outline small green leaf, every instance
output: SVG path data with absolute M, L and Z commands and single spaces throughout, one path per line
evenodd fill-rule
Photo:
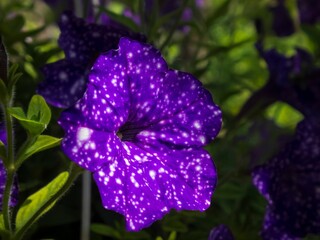
M 34 95 L 31 100 L 28 107 L 27 116 L 24 112 L 23 109 L 18 107 L 14 107 L 9 109 L 10 114 L 15 118 L 19 120 L 20 124 L 33 135 L 38 135 L 42 133 L 46 128 L 51 118 L 51 111 L 50 109 L 43 98 L 39 95 Z
M 51 116 L 51 111 L 43 97 L 39 95 L 34 95 L 30 101 L 27 113 L 27 117 L 29 120 L 33 120 L 44 124 L 46 125 L 50 122 Z
M 68 179 L 69 173 L 65 171 L 58 175 L 57 177 L 44 187 L 38 191 L 27 198 L 18 211 L 16 219 L 16 227 L 17 233 L 20 229 L 30 227 L 32 223 L 36 221 L 44 214 L 54 206 L 55 202 L 46 207 L 46 205 L 49 201 L 64 185 Z
M 177 236 L 177 234 L 174 230 L 173 232 L 171 232 L 168 238 L 168 240 L 175 240 Z
M 95 224 L 91 224 L 91 231 L 95 233 L 99 234 L 103 236 L 106 236 L 111 237 L 117 239 L 122 239 L 120 233 L 113 228 L 109 226 L 103 224 L 93 223 Z
M 23 112 L 22 108 L 17 107 L 13 107 L 8 109 L 10 114 L 19 121 L 22 126 L 30 133 L 33 135 L 38 135 L 42 133 L 45 130 L 46 126 L 45 124 L 35 121 L 27 119 L 24 112 Z
M 20 164 L 26 159 L 33 155 L 34 154 L 51 148 L 55 147 L 59 145 L 61 141 L 61 139 L 46 135 L 40 135 L 38 136 L 37 136 L 35 141 L 34 141 L 28 146 L 20 153 L 19 154 L 17 158 L 17 162 Z

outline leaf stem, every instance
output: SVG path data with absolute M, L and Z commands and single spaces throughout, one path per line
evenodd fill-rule
M 43 212 L 46 212 L 46 210 L 63 196 L 69 189 L 73 184 L 75 180 L 83 170 L 79 167 L 73 163 L 71 163 L 70 166 L 69 175 L 68 179 L 62 188 L 45 203 L 30 219 L 24 226 L 15 233 L 12 239 L 13 240 L 18 240 L 22 239 L 23 236 L 28 228 L 41 216 Z

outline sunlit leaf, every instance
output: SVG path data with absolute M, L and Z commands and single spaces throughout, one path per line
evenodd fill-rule
M 9 111 L 12 116 L 17 119 L 24 128 L 33 135 L 37 135 L 44 131 L 46 127 L 46 125 L 42 123 L 35 121 L 27 119 L 27 118 L 22 108 L 18 107 L 12 107 L 14 108 L 9 108 Z
M 54 206 L 55 202 L 48 204 L 50 199 L 63 187 L 66 182 L 68 178 L 69 174 L 68 172 L 63 172 L 57 176 L 57 177 L 44 187 L 38 191 L 27 198 L 22 205 L 18 211 L 16 219 L 16 227 L 17 231 L 23 228 L 28 228 L 31 224 L 37 220 L 44 214 Z
M 27 117 L 28 119 L 36 121 L 42 123 L 46 125 L 50 122 L 51 117 L 51 113 L 50 109 L 46 103 L 46 102 L 42 96 L 38 95 L 34 95 L 30 101 L 27 113 Z
M 19 120 L 20 124 L 30 133 L 33 135 L 38 135 L 42 133 L 46 128 L 48 123 L 50 122 L 51 116 L 51 111 L 50 109 L 43 98 L 39 95 L 34 95 L 31 100 L 28 107 L 27 116 L 24 112 L 22 108 L 18 107 L 14 107 L 9 109 L 10 114 L 15 118 Z

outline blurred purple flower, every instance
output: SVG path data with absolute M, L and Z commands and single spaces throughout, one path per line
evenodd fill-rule
M 222 224 L 212 229 L 209 236 L 208 240 L 234 240 L 233 234 L 232 233 L 228 227 Z
M 294 33 L 295 30 L 294 27 L 293 21 L 284 3 L 284 0 L 277 0 L 277 5 L 271 8 L 271 13 L 272 11 L 273 17 L 272 28 L 277 36 L 282 37 L 288 36 Z
M 2 159 L 0 159 L 0 200 L 1 204 L 0 207 L 0 211 L 2 210 L 2 206 L 3 196 L 5 188 L 6 180 L 6 170 L 4 165 Z M 11 190 L 11 194 L 9 204 L 9 206 L 14 207 L 18 202 L 18 188 L 17 181 L 15 181 L 13 185 Z M 0 122 L 0 142 L 1 140 L 4 144 L 5 145 L 7 144 L 6 137 L 6 132 L 4 127 Z
M 61 33 L 58 41 L 59 45 L 65 53 L 65 59 L 44 66 L 42 71 L 46 79 L 38 86 L 38 93 L 44 97 L 48 103 L 56 107 L 65 108 L 72 106 L 83 94 L 85 90 L 87 75 L 93 63 L 100 53 L 104 52 L 117 47 L 120 37 L 127 36 L 143 41 L 144 37 L 140 34 L 133 33 L 121 25 L 110 21 L 108 25 L 99 25 L 91 23 L 89 24 L 82 19 L 76 17 L 70 12 L 63 13 L 59 22 Z
M 312 57 L 305 51 L 301 49 L 296 49 L 296 54 L 293 56 L 288 58 L 279 53 L 274 49 L 264 51 L 260 42 L 256 46 L 262 58 L 266 61 L 269 72 L 269 79 L 265 86 L 252 95 L 242 108 L 238 116 L 240 118 L 248 114 L 251 109 L 259 103 L 261 109 L 268 106 L 274 102 L 279 101 L 285 102 L 294 107 L 310 119 L 316 119 L 319 115 L 318 111 L 314 110 L 320 107 L 318 103 L 320 99 L 319 98 L 320 93 L 319 86 L 319 77 L 320 70 L 314 67 Z
M 262 234 L 263 239 L 270 240 L 294 240 L 299 239 L 310 233 L 320 233 L 320 212 L 315 210 L 320 208 L 319 202 L 320 196 L 318 191 L 320 188 L 320 128 L 319 124 L 320 116 L 320 85 L 319 70 L 314 66 L 312 57 L 305 51 L 301 49 L 297 49 L 296 55 L 288 58 L 282 55 L 275 50 L 264 51 L 260 43 L 256 47 L 267 64 L 269 72 L 269 79 L 266 85 L 254 94 L 246 103 L 241 111 L 241 116 L 245 115 L 248 108 L 251 109 L 258 101 L 261 108 L 268 106 L 274 102 L 278 101 L 282 101 L 287 103 L 301 112 L 305 118 L 297 127 L 295 135 L 291 141 L 271 160 L 267 163 L 261 166 L 255 168 L 252 175 L 254 184 L 260 192 L 268 201 Z
M 221 127 L 221 110 L 213 103 L 210 93 L 204 89 L 201 83 L 190 74 L 169 69 L 165 61 L 158 50 L 147 44 L 121 37 L 118 50 L 111 50 L 98 58 L 91 70 L 85 94 L 73 107 L 63 112 L 59 121 L 66 133 L 62 143 L 62 149 L 69 158 L 84 168 L 92 172 L 99 189 L 104 207 L 117 212 L 125 216 L 128 230 L 136 231 L 148 226 L 162 217 L 172 209 L 198 210 L 203 211 L 209 207 L 212 193 L 216 184 L 216 171 L 210 155 L 202 148 L 216 137 Z
M 298 126 L 294 138 L 270 161 L 265 165 L 257 167 L 253 172 L 253 183 L 268 202 L 268 207 L 266 213 L 264 227 L 261 235 L 266 239 L 296 239 L 301 238 L 309 234 L 320 234 L 320 212 L 317 210 L 320 209 L 320 196 L 319 192 L 320 186 L 320 126 L 312 123 L 305 119 Z
M 298 8 L 299 12 L 300 22 L 304 24 L 314 24 L 320 21 L 320 2 L 317 0 L 298 0 Z
M 315 121 L 315 119 L 320 119 L 319 111 L 316 110 L 320 108 L 320 79 L 319 77 L 320 69 L 314 67 L 312 57 L 305 51 L 301 49 L 296 49 L 296 53 L 293 57 L 288 58 L 280 54 L 275 50 L 264 51 L 260 49 L 261 56 L 264 58 L 268 66 L 269 74 L 269 80 L 267 84 L 263 89 L 270 99 L 279 100 L 287 103 L 301 112 L 310 121 Z

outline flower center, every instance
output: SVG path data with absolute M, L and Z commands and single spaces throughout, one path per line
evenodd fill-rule
M 119 138 L 121 141 L 123 136 L 123 135 L 119 130 L 116 134 Z
M 126 123 L 120 128 L 116 134 L 122 142 L 123 141 L 131 141 L 135 139 L 136 135 L 140 133 L 140 132 L 144 130 L 144 128 L 135 126 L 129 123 Z

